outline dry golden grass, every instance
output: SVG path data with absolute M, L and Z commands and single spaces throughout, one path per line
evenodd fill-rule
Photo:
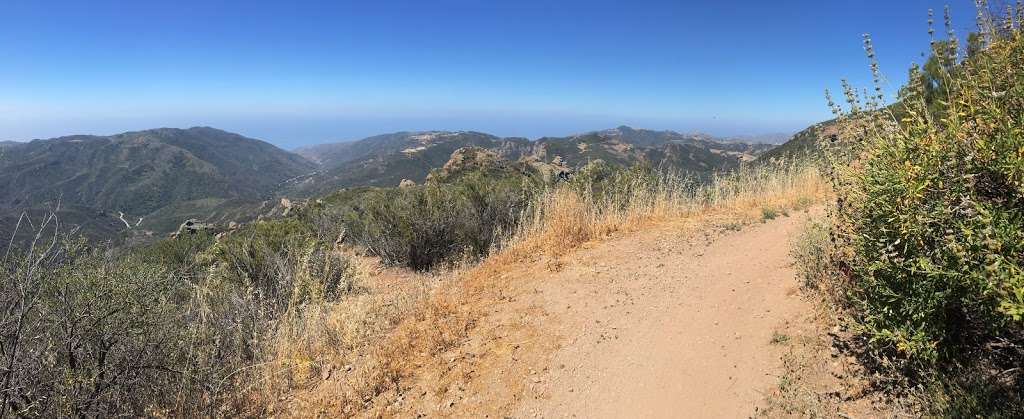
M 282 321 L 279 333 L 269 349 L 271 362 L 264 364 L 259 383 L 254 384 L 252 401 L 263 409 L 255 414 L 310 416 L 394 416 L 402 412 L 401 404 L 417 375 L 440 376 L 453 369 L 440 355 L 468 340 L 477 322 L 502 298 L 502 290 L 509 288 L 506 272 L 539 257 L 558 258 L 585 244 L 617 232 L 637 230 L 656 223 L 675 222 L 706 224 L 759 222 L 764 207 L 780 211 L 803 209 L 823 200 L 829 189 L 814 167 L 804 166 L 776 168 L 761 168 L 719 178 L 706 186 L 695 188 L 682 181 L 661 182 L 657 188 L 632 188 L 631 196 L 597 199 L 591 194 L 560 188 L 549 191 L 539 201 L 533 215 L 501 250 L 476 265 L 433 277 L 390 270 L 365 278 L 370 290 L 327 305 L 305 308 Z
M 531 222 L 525 224 L 502 252 L 492 257 L 517 259 L 525 255 L 543 253 L 553 256 L 569 251 L 583 243 L 620 231 L 632 231 L 658 222 L 688 220 L 750 222 L 760 219 L 764 210 L 783 211 L 806 208 L 823 199 L 830 188 L 812 165 L 762 167 L 719 177 L 706 186 L 692 188 L 685 179 L 668 176 L 661 185 L 650 188 L 628 188 L 631 192 L 628 197 L 596 198 L 591 194 L 581 194 L 565 189 L 552 190 L 539 201 L 539 208 Z M 612 206 L 608 202 L 627 202 L 625 207 Z

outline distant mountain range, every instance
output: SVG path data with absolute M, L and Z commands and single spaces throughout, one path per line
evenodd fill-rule
M 594 160 L 627 165 L 646 160 L 655 165 L 664 165 L 698 175 L 730 170 L 770 149 L 773 145 L 732 142 L 697 134 L 682 134 L 672 131 L 655 131 L 622 126 L 617 128 L 564 137 L 546 137 L 533 141 L 522 138 L 503 138 L 484 133 L 435 131 L 427 132 L 402 132 L 371 137 L 358 141 L 319 145 L 297 149 L 298 154 L 321 165 L 321 171 L 297 185 L 297 190 L 306 193 L 322 193 L 333 188 L 362 185 L 395 186 L 404 178 L 421 183 L 430 171 L 443 165 L 456 149 L 472 146 L 488 149 L 504 159 L 549 162 L 558 156 L 570 167 L 580 166 Z
M 727 141 L 701 134 L 682 134 L 672 131 L 657 131 L 621 126 L 617 128 L 566 137 L 546 137 L 535 142 L 538 148 L 537 156 L 561 156 L 574 166 L 583 164 L 591 160 L 600 159 L 615 163 L 630 164 L 646 160 L 655 165 L 662 165 L 699 175 L 719 171 L 732 170 L 745 161 L 753 160 L 758 155 L 774 147 L 770 145 Z
M 644 161 L 702 176 L 715 172 L 731 170 L 773 148 L 769 145 L 717 139 L 703 135 L 621 127 L 565 137 L 547 137 L 532 141 L 522 138 L 503 138 L 480 132 L 401 132 L 376 136 L 356 141 L 312 146 L 289 152 L 262 141 L 207 127 L 180 129 L 164 128 L 105 136 L 72 136 L 22 143 L 0 142 L 0 234 L 9 237 L 23 211 L 35 221 L 60 205 L 59 214 L 66 225 L 79 226 L 86 235 L 96 239 L 144 237 L 169 233 L 188 217 L 211 222 L 245 221 L 272 207 L 279 197 L 310 197 L 353 186 L 396 186 L 405 179 L 421 183 L 433 169 L 441 168 L 457 149 L 473 146 L 488 150 L 502 159 L 528 163 L 550 163 L 557 158 L 571 168 L 597 159 L 626 165 Z

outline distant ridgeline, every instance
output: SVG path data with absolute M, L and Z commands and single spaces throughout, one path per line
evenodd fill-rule
M 100 240 L 162 234 L 172 231 L 186 218 L 198 218 L 219 222 L 246 216 L 264 200 L 271 198 L 285 181 L 317 170 L 315 164 L 265 142 L 210 128 L 199 127 L 187 129 L 158 129 L 107 136 L 72 136 L 7 145 L 0 152 L 0 233 L 9 238 L 23 213 L 31 220 L 22 220 L 20 233 L 25 234 L 48 213 L 57 210 L 58 218 L 65 228 L 80 227 L 83 235 Z
M 27 142 L 0 142 L 0 232 L 4 248 L 17 229 L 16 242 L 28 240 L 46 215 L 55 212 L 63 230 L 74 229 L 94 240 L 130 243 L 168 235 L 188 219 L 217 224 L 248 221 L 263 215 L 281 213 L 280 197 L 303 198 L 324 195 L 342 188 L 360 186 L 389 187 L 426 181 L 430 174 L 443 168 L 458 150 L 470 147 L 485 150 L 496 159 L 544 171 L 556 166 L 572 169 L 596 160 L 623 166 L 645 161 L 655 167 L 665 167 L 699 177 L 734 169 L 772 149 L 774 145 L 721 140 L 707 136 L 622 127 L 566 137 L 547 137 L 532 141 L 522 138 L 502 138 L 480 132 L 403 132 L 376 136 L 357 141 L 318 145 L 289 152 L 262 141 L 207 127 L 183 129 L 164 128 L 105 136 L 71 136 Z
M 696 175 L 703 175 L 730 170 L 770 149 L 773 145 L 723 141 L 700 135 L 685 135 L 670 131 L 655 131 L 620 127 L 613 129 L 565 137 L 546 137 L 533 141 L 522 138 L 502 138 L 480 132 L 403 132 L 372 137 L 357 141 L 319 145 L 298 149 L 297 153 L 321 165 L 319 173 L 296 183 L 295 190 L 311 194 L 329 192 L 340 187 L 371 185 L 376 186 L 396 186 L 405 178 L 421 184 L 431 171 L 444 165 L 455 151 L 464 147 L 478 147 L 492 151 L 502 159 L 530 163 L 552 163 L 557 157 L 571 169 L 595 160 L 622 165 L 648 162 L 655 166 L 664 165 Z

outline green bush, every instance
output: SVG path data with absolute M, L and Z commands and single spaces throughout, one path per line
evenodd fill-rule
M 176 385 L 182 379 L 180 342 L 183 335 L 178 323 L 179 313 L 171 296 L 182 291 L 184 283 L 176 280 L 165 267 L 136 260 L 109 261 L 84 245 L 84 241 L 70 240 L 40 246 L 24 252 L 16 251 L 4 258 L 1 299 L 6 311 L 0 326 L 0 351 L 3 358 L 0 417 L 10 411 L 18 416 L 81 417 L 104 416 L 117 412 L 143 416 L 148 406 L 174 403 Z
M 953 367 L 925 386 L 922 396 L 926 416 L 935 417 L 958 418 L 1019 418 L 1024 407 L 1024 392 L 1020 392 L 1020 387 L 1007 382 L 1005 378 L 998 377 L 994 378 L 981 374 L 974 367 Z
M 531 178 L 516 176 L 489 176 L 483 173 L 466 173 L 451 183 L 365 191 L 358 199 L 350 202 L 345 210 L 336 213 L 345 227 L 345 234 L 347 239 L 366 248 L 370 253 L 381 258 L 386 263 L 404 265 L 417 270 L 424 270 L 465 257 L 477 258 L 485 255 L 516 229 L 538 190 L 538 183 Z
M 232 416 L 247 412 L 246 390 L 252 383 L 252 366 L 264 361 L 266 337 L 272 336 L 278 321 L 309 303 L 332 301 L 353 289 L 355 273 L 350 262 L 317 234 L 313 226 L 295 217 L 250 224 L 218 240 L 206 234 L 184 235 L 119 255 L 88 247 L 84 240 L 73 240 L 58 235 L 4 255 L 0 278 L 0 305 L 6 308 L 0 326 L 0 417 L 11 411 L 20 416 L 64 417 L 149 416 Z
M 245 226 L 215 243 L 201 255 L 202 261 L 209 265 L 210 276 L 253 291 L 255 298 L 263 300 L 276 309 L 284 308 L 310 301 L 331 300 L 353 288 L 352 268 L 348 260 L 333 251 L 334 243 L 318 236 L 312 224 L 297 217 L 257 222 Z
M 852 250 L 852 299 L 872 351 L 920 372 L 946 362 L 959 362 L 975 350 L 985 350 L 989 343 L 1004 342 L 1015 348 L 993 358 L 1019 367 L 1024 294 L 1024 119 L 1024 39 L 1016 29 L 1010 33 L 991 33 L 984 37 L 992 41 L 959 62 L 945 47 L 934 50 L 941 74 L 927 76 L 913 69 L 910 85 L 901 90 L 901 103 L 887 109 L 880 106 L 881 95 L 867 97 L 868 112 L 856 109 L 857 99 L 851 100 L 853 112 L 842 116 L 847 131 L 862 153 L 838 178 L 838 231 Z M 946 97 L 928 95 L 940 78 Z M 870 58 L 874 52 L 867 43 Z
M 625 167 L 596 160 L 584 166 L 574 174 L 567 187 L 590 203 L 593 208 L 605 211 L 621 211 L 636 204 L 638 199 L 649 199 L 660 194 L 668 196 L 688 194 L 696 190 L 697 182 L 668 169 L 657 169 L 646 163 L 641 163 Z
M 195 258 L 198 254 L 211 246 L 215 239 L 214 235 L 207 232 L 201 232 L 194 234 L 184 234 L 174 239 L 160 240 L 134 251 L 143 259 L 161 264 L 193 280 L 197 279 L 201 275 L 204 268 Z

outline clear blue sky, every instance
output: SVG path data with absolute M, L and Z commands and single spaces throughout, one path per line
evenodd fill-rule
M 561 135 L 623 124 L 728 135 L 792 131 L 829 117 L 822 92 L 844 76 L 861 85 L 869 82 L 860 34 L 872 33 L 883 70 L 895 86 L 904 80 L 906 69 L 927 47 L 926 10 L 935 7 L 940 25 L 942 2 L 918 0 L 880 1 L 602 1 L 536 0 L 282 1 L 68 1 L 6 0 L 0 11 L 0 140 L 23 140 L 77 133 L 107 134 L 154 127 L 208 125 L 263 139 L 285 147 L 356 138 L 389 131 L 439 129 L 486 131 L 505 136 Z M 951 1 L 959 34 L 973 26 L 972 1 Z

